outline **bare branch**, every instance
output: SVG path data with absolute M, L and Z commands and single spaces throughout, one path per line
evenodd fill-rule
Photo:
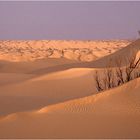
M 96 87 L 98 91 L 102 91 L 103 90 L 99 76 L 98 72 L 96 70 L 95 77 Z
M 104 71 L 104 76 L 102 76 L 102 80 L 100 77 L 98 72 L 96 71 L 95 79 L 96 85 L 97 90 L 100 91 L 112 88 L 123 84 L 135 78 L 136 78 L 140 77 L 140 67 L 139 69 L 140 61 L 140 56 L 136 61 L 136 55 L 133 55 L 131 58 L 127 59 L 126 59 L 128 63 L 128 65 L 127 66 L 123 68 L 122 65 L 122 61 L 121 59 L 117 59 L 116 62 L 117 67 L 116 67 L 114 71 L 113 70 L 111 67 L 110 62 L 109 64 L 105 70 Z

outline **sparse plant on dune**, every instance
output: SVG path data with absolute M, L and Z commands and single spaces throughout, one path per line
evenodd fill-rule
M 97 90 L 100 91 L 106 90 L 111 88 L 116 87 L 115 78 L 113 70 L 110 68 L 108 68 L 104 70 L 102 74 L 101 74 L 97 71 L 96 70 L 95 77 L 95 81 Z
M 129 81 L 134 79 L 140 77 L 140 57 L 136 58 L 136 55 L 133 55 L 133 56 L 128 59 L 128 58 L 126 59 L 128 63 L 128 65 L 124 67 L 122 67 L 122 61 L 121 59 L 117 59 L 115 63 L 116 63 L 116 67 L 114 68 L 112 68 L 110 64 L 107 67 L 103 72 L 103 74 L 102 74 L 97 71 L 96 70 L 95 77 L 95 81 L 97 90 L 100 91 L 106 90 L 114 87 L 119 86 L 125 83 L 129 82 Z
M 125 70 L 126 76 L 125 82 L 127 82 L 133 79 L 134 77 L 132 75 L 134 71 L 135 74 L 137 69 L 138 69 L 140 62 L 140 57 L 137 61 L 135 56 L 134 55 L 130 60 L 129 58 L 129 64 L 130 65 L 126 66 Z
M 114 72 L 112 68 L 111 67 L 111 61 L 110 61 L 107 67 L 104 71 L 104 75 L 105 75 L 103 79 L 104 87 L 105 89 L 109 89 L 114 87 L 115 86 L 115 82 L 113 81 L 115 81 L 114 76 Z
M 116 64 L 116 73 L 117 81 L 116 81 L 118 86 L 124 83 L 125 83 L 123 75 L 123 67 L 121 67 L 121 63 L 122 63 L 121 59 L 117 59 Z
M 100 91 L 104 90 L 104 87 L 103 89 L 102 84 L 98 71 L 96 71 L 95 77 L 96 87 L 98 91 Z

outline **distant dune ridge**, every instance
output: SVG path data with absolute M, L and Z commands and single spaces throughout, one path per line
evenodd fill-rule
M 140 38 L 134 42 L 124 41 L 90 41 L 82 42 L 84 41 L 3 41 L 0 42 L 0 87 L 0 138 L 81 138 L 125 138 L 140 138 L 140 79 L 138 78 L 120 86 L 98 93 L 94 77 L 96 71 L 101 72 L 106 68 L 109 61 L 111 60 L 111 68 L 116 67 L 116 59 L 122 59 L 122 67 L 126 66 L 127 62 L 123 61 L 126 57 L 129 58 L 133 55 L 136 55 L 137 60 L 140 56 Z M 91 49 L 96 59 L 81 59 L 81 57 L 87 57 L 85 52 L 90 49 Z M 44 56 L 49 52 L 42 50 L 50 47 L 54 53 L 50 56 Z M 68 52 L 62 56 L 58 54 L 58 50 L 62 50 L 68 48 Z M 77 60 L 77 51 L 80 51 L 80 56 Z M 76 50 L 76 55 L 72 52 Z M 53 56 L 60 56 L 57 58 Z M 21 54 L 22 50 L 24 53 Z M 82 49 L 84 49 L 84 54 Z
M 48 40 L 22 41 L 13 41 L 7 40 L 5 41 L 0 41 L 0 59 L 11 61 L 25 61 L 48 58 L 66 58 L 71 60 L 84 61 L 91 61 L 103 56 L 107 55 L 116 51 L 126 46 L 133 41 L 127 40 L 116 40 L 108 41 L 110 40 L 96 41 L 74 41 L 52 40 Z

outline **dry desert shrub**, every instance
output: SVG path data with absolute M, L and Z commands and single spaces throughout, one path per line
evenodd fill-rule
M 102 74 L 97 71 L 96 70 L 95 77 L 95 81 L 97 90 L 100 91 L 106 90 L 111 88 L 119 86 L 125 83 L 129 82 L 129 81 L 134 79 L 140 77 L 140 57 L 136 58 L 136 55 L 132 55 L 132 57 L 128 58 L 126 58 L 126 59 L 128 63 L 125 67 L 122 67 L 122 59 L 118 59 L 115 61 L 116 65 L 116 67 L 114 68 L 112 68 L 110 62 L 108 66 L 107 64 L 107 68 L 103 71 L 103 74 Z

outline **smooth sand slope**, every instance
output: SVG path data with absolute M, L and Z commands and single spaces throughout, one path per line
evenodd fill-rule
M 63 67 L 63 65 L 73 64 L 77 63 L 76 64 L 80 62 L 78 62 L 73 60 L 69 60 L 64 58 L 55 59 L 57 58 L 49 58 L 45 59 L 42 59 L 34 61 L 22 62 L 24 61 L 18 62 L 12 62 L 1 60 L 0 63 L 0 73 L 22 73 L 27 74 L 31 73 L 32 75 L 33 71 L 40 71 L 42 69 L 47 69 L 45 70 L 51 69 L 55 67 L 56 69 L 59 65 L 59 67 Z M 51 73 L 51 70 L 50 71 Z
M 30 79 L 32 80 L 27 80 L 22 82 L 0 87 L 0 111 L 1 109 L 0 115 L 3 115 L 19 111 L 31 110 L 33 109 L 40 108 L 47 105 L 66 101 L 67 100 L 83 97 L 88 96 L 86 95 L 91 95 L 94 90 L 96 94 L 96 90 L 94 84 L 94 80 L 92 72 L 94 70 L 86 69 L 72 69 L 68 70 L 48 75 L 43 75 L 42 77 L 34 78 Z
M 122 86 L 94 95 L 80 99 L 75 100 L 50 106 L 37 111 L 24 113 L 19 113 L 13 114 L 3 118 L 1 118 L 0 123 L 0 134 L 1 138 L 140 138 L 140 93 L 139 95 L 140 87 L 140 79 L 136 79 Z
M 140 138 L 140 98 L 139 94 L 140 88 L 140 79 L 136 79 L 122 86 L 98 94 L 95 86 L 94 75 L 96 70 L 103 71 L 110 59 L 112 59 L 112 67 L 116 66 L 114 63 L 118 57 L 123 60 L 126 56 L 130 57 L 132 52 L 139 57 L 140 44 L 140 40 L 137 41 L 118 51 L 112 54 L 91 62 L 81 62 L 73 60 L 69 60 L 64 58 L 54 59 L 43 59 L 32 61 L 11 62 L 3 60 L 0 61 L 0 77 L 1 75 L 0 84 L 0 138 Z M 123 66 L 128 64 L 126 63 L 122 63 Z

